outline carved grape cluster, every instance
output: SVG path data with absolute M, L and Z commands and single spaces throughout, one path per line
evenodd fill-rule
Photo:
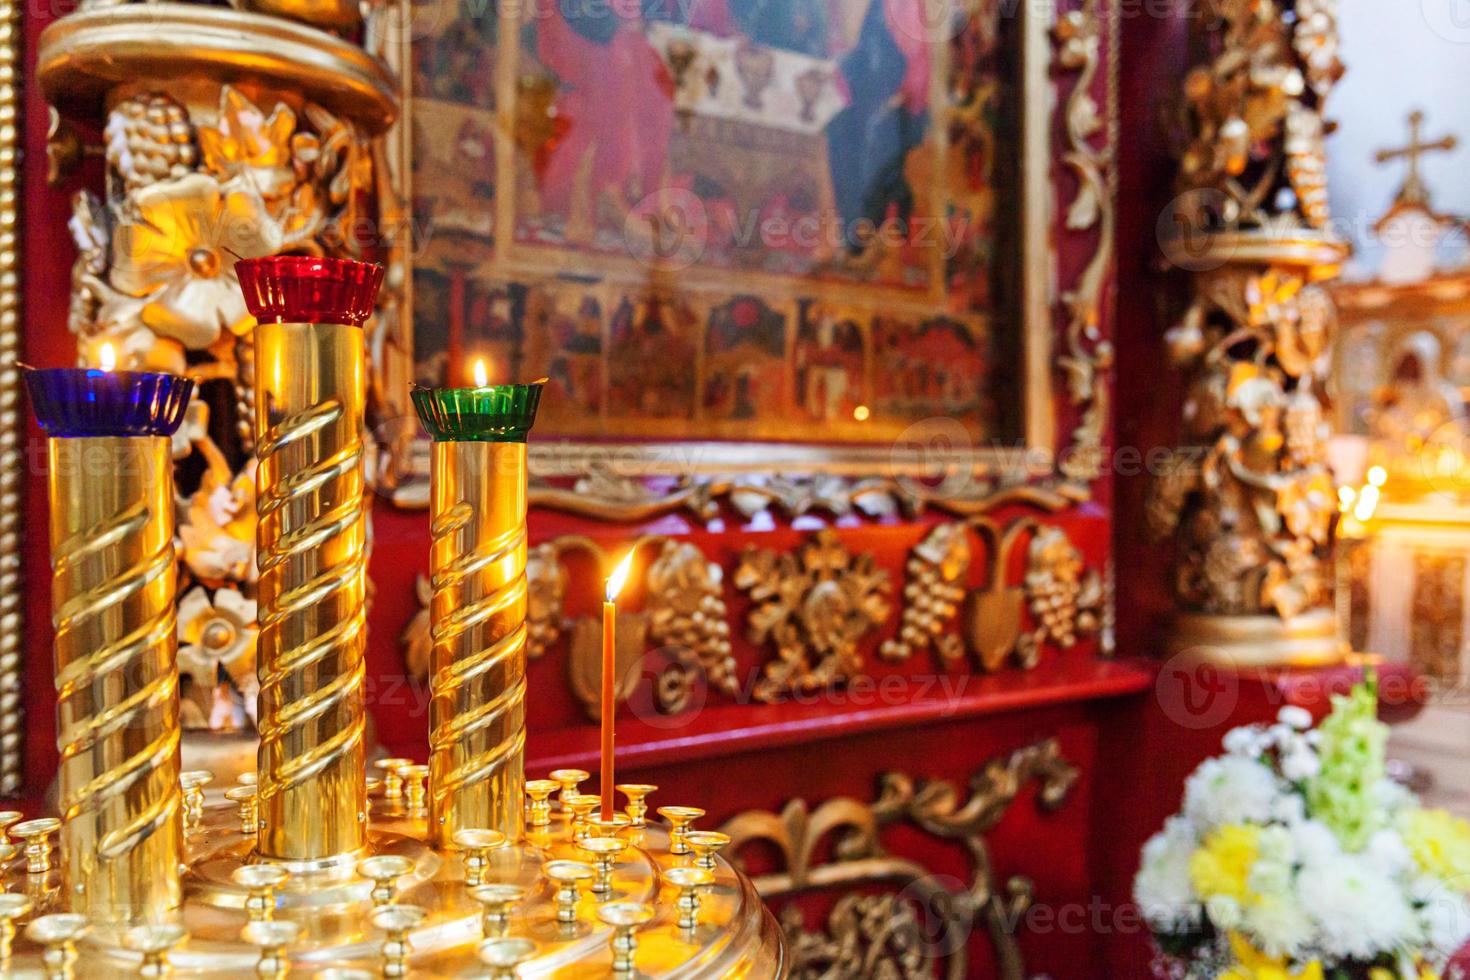
M 649 567 L 647 578 L 651 599 L 649 610 L 651 639 L 674 654 L 676 663 L 666 670 L 657 689 L 662 710 L 676 712 L 686 704 L 695 671 L 702 671 L 709 686 L 727 693 L 735 693 L 738 683 L 726 607 L 722 593 L 722 572 L 718 565 L 708 561 L 695 545 L 666 540 L 659 556 Z
M 153 93 L 133 96 L 120 103 L 109 115 L 105 129 L 106 159 L 111 170 L 121 177 L 127 190 L 131 191 L 163 180 L 183 177 L 193 172 L 198 156 L 193 131 L 185 107 L 167 95 Z
M 902 661 L 931 646 L 945 663 L 953 663 L 964 656 L 964 644 L 960 635 L 945 630 L 957 614 L 966 594 L 962 578 L 970 563 L 970 552 L 963 525 L 945 524 L 937 527 L 915 548 L 906 565 L 905 599 L 898 636 L 885 641 L 880 647 L 880 656 L 891 662 Z

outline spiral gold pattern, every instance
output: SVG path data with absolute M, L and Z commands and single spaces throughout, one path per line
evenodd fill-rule
M 23 586 L 20 570 L 22 487 L 26 471 L 22 447 L 24 428 L 20 416 L 20 287 L 18 229 L 20 127 L 19 122 L 20 6 L 9 0 L 0 3 L 0 157 L 0 795 L 12 796 L 20 792 L 23 757 L 23 710 L 21 676 L 23 629 L 22 608 Z
M 74 909 L 99 922 L 160 921 L 179 905 L 182 837 L 176 648 L 174 510 L 169 440 L 161 438 L 82 438 L 50 440 L 51 523 L 62 852 Z
M 326 324 L 261 324 L 257 329 L 257 404 L 259 621 L 258 682 L 260 852 L 281 860 L 315 861 L 355 854 L 365 843 L 365 610 L 367 518 L 365 510 L 362 431 L 364 396 L 363 336 L 357 327 Z
M 455 830 L 470 828 L 494 829 L 515 840 L 521 831 L 524 772 L 527 616 L 526 446 L 520 443 L 443 442 L 435 444 L 432 534 L 430 797 L 430 823 L 437 846 L 450 847 Z

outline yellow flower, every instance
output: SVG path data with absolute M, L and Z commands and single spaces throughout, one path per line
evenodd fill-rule
M 1396 972 L 1378 966 L 1370 969 L 1369 980 L 1441 980 L 1438 972 L 1427 966 L 1422 968 L 1413 976 L 1406 974 L 1401 978 Z
M 133 192 L 130 205 L 114 231 L 112 283 L 122 292 L 147 300 L 139 317 L 155 333 L 176 340 L 189 350 L 204 350 L 217 340 L 224 329 L 242 335 L 256 325 L 246 308 L 234 269 L 235 259 L 272 255 L 284 244 L 279 226 L 269 214 L 259 192 L 247 182 L 233 181 L 223 184 L 208 174 L 193 173 L 178 179 L 159 182 Z
M 1257 950 L 1240 934 L 1232 932 L 1229 937 L 1232 954 L 1236 960 L 1235 964 L 1220 976 L 1218 980 L 1325 980 L 1320 961 L 1314 960 L 1295 970 L 1289 967 L 1283 958 L 1272 958 Z
M 1445 882 L 1470 874 L 1470 823 L 1441 809 L 1415 809 L 1407 813 L 1402 819 L 1401 829 L 1404 840 L 1421 871 Z
M 1220 827 L 1206 838 L 1200 848 L 1191 857 L 1189 865 L 1190 877 L 1198 894 L 1206 899 L 1217 896 L 1231 897 L 1243 907 L 1254 903 L 1256 897 L 1249 887 L 1250 873 L 1259 856 L 1260 828 L 1245 824 L 1233 824 Z

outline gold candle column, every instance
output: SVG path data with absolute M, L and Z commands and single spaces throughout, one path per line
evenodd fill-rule
M 181 903 L 182 822 L 177 681 L 175 511 L 170 440 L 162 437 L 92 437 L 49 439 L 54 641 L 58 716 L 60 845 L 70 908 L 97 922 L 161 921 Z
M 432 577 L 430 683 L 430 822 L 435 846 L 451 846 L 455 830 L 476 828 L 497 830 L 513 841 L 521 835 L 523 819 L 527 617 L 527 448 L 524 443 L 436 442 L 432 458 L 431 567 Z
M 429 830 L 436 847 L 453 847 L 455 832 L 466 829 L 493 829 L 513 841 L 521 837 L 523 821 L 527 619 L 527 436 L 539 404 L 541 384 L 488 386 L 482 379 L 478 388 L 415 390 L 414 405 L 434 439 L 431 474 L 431 598 Z
M 236 263 L 248 306 L 260 322 L 255 331 L 259 598 L 258 679 L 258 851 L 269 858 L 294 862 L 316 862 L 355 855 L 366 842 L 364 658 L 367 536 L 363 431 L 366 382 L 362 323 L 371 312 L 382 269 L 344 260 L 277 257 Z

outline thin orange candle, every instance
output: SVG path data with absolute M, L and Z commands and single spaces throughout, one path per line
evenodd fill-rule
M 607 579 L 603 615 L 603 645 L 601 701 L 601 801 L 602 819 L 611 821 L 614 811 L 614 766 L 615 738 L 614 734 L 616 669 L 615 643 L 616 598 L 624 586 L 630 570 L 633 553 L 632 548 Z

